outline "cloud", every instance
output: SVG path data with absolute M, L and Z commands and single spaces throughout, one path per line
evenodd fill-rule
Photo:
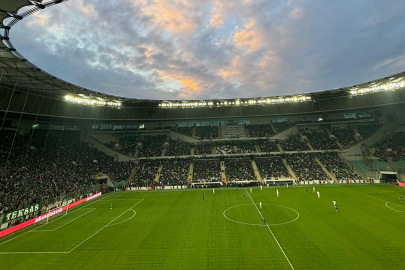
M 231 1 L 209 0 L 192 1 L 188 0 L 116 0 L 112 1 L 96 0 L 77 0 L 63 3 L 38 12 L 18 23 L 11 31 L 12 42 L 25 57 L 46 71 L 65 80 L 93 90 L 127 97 L 147 99 L 201 99 L 268 96 L 307 92 L 332 89 L 363 82 L 396 73 L 404 70 L 404 56 L 405 38 L 402 34 L 405 29 L 404 16 L 405 2 L 392 0 L 382 1 L 372 0 L 352 2 L 339 1 L 329 2 L 310 0 L 306 1 L 270 0 L 235 0 Z

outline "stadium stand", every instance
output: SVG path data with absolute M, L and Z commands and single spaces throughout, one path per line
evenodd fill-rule
M 161 164 L 161 160 L 141 160 L 136 169 L 136 172 L 133 181 L 131 182 L 131 186 L 152 186 L 153 182 L 154 181 L 159 168 Z
M 194 153 L 195 155 L 212 154 L 212 150 L 214 146 L 211 144 L 196 144 L 194 148 Z
M 0 146 L 0 187 L 0 203 L 6 211 L 12 211 L 38 202 L 51 201 L 58 196 L 64 196 L 73 192 L 83 192 L 91 188 L 94 181 L 93 176 L 101 173 L 110 175 L 114 180 L 127 180 L 131 173 L 134 166 L 131 162 L 114 162 L 114 158 L 107 155 L 81 142 L 79 132 L 70 132 L 66 131 L 43 133 L 36 130 L 32 136 L 16 136 L 14 141 L 14 134 L 1 133 Z
M 149 135 L 144 137 L 142 141 L 142 145 L 139 153 L 139 157 L 157 157 L 162 155 L 163 147 L 164 144 L 166 140 L 166 135 Z
M 353 128 L 341 128 L 335 127 L 330 129 L 331 133 L 335 136 L 344 147 L 348 147 L 353 145 L 356 143 L 355 134 Z
M 218 137 L 218 127 L 214 126 L 197 126 L 196 129 L 196 137 L 200 139 L 217 139 Z
M 393 161 L 405 160 L 405 132 L 399 131 L 401 132 L 396 132 L 388 136 L 387 136 L 378 142 L 377 141 L 376 147 L 376 151 L 374 152 L 374 156 L 378 157 L 380 160 L 387 161 L 389 156 L 390 157 L 391 157 Z
M 335 139 L 331 138 L 330 137 L 325 130 L 321 129 L 306 129 L 301 131 L 303 134 L 309 141 L 312 147 L 316 150 L 336 149 L 340 149 L 336 143 Z
M 246 158 L 240 159 L 225 159 L 225 168 L 226 176 L 228 181 L 253 180 L 256 180 L 256 176 L 255 176 L 251 161 L 250 159 Z
M 170 140 L 169 143 L 168 148 L 167 146 L 166 156 L 175 156 L 190 155 L 192 146 L 190 143 L 182 141 L 174 140 Z
M 327 170 L 335 176 L 337 180 L 358 180 L 362 178 L 354 172 L 351 168 L 338 157 L 336 153 L 331 153 L 329 154 L 321 155 L 320 158 L 321 163 L 327 168 Z
M 293 170 L 299 180 L 313 181 L 314 180 L 327 180 L 327 175 L 323 170 L 315 161 L 313 155 L 296 155 L 294 156 L 288 156 L 286 159 L 290 166 Z
M 246 127 L 249 133 L 250 137 L 269 137 L 274 134 L 274 133 L 270 124 L 261 124 L 259 125 L 246 125 Z
M 186 185 L 188 182 L 188 177 L 190 164 L 190 160 L 165 160 L 163 161 L 162 162 L 163 166 L 159 180 L 159 184 L 164 185 Z
M 290 176 L 286 167 L 283 162 L 280 158 L 256 158 L 255 161 L 258 168 L 260 174 L 263 179 L 272 180 L 274 180 L 286 178 L 290 178 L 292 176 Z
M 216 182 L 221 181 L 221 177 L 220 173 L 221 169 L 219 160 L 218 160 L 217 160 L 196 159 L 193 163 L 194 164 L 193 175 L 193 182 L 202 182 L 200 181 Z
M 296 134 L 291 135 L 288 139 L 280 141 L 280 144 L 283 150 L 286 151 L 301 151 L 310 150 L 308 146 L 307 145 L 305 140 L 301 138 L 300 134 L 296 133 Z

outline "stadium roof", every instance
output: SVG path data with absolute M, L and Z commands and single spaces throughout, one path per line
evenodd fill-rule
M 64 96 L 71 95 L 84 99 L 100 100 L 101 101 L 120 102 L 128 106 L 136 106 L 140 105 L 144 106 L 148 103 L 157 105 L 160 101 L 158 100 L 144 100 L 119 97 L 87 89 L 73 84 L 56 77 L 42 70 L 21 55 L 13 45 L 9 37 L 10 31 L 15 24 L 33 14 L 46 8 L 68 1 L 69 0 L 56 0 L 46 1 L 40 0 L 36 1 L 26 0 L 2 0 L 0 3 L 0 33 L 0 55 L 0 84 L 4 87 L 19 89 L 21 91 L 28 91 L 37 93 L 43 95 L 54 96 L 60 99 Z M 377 87 L 389 83 L 403 81 L 405 77 L 405 71 L 394 75 L 361 84 L 327 91 L 323 91 L 306 94 L 306 96 L 310 96 L 312 100 L 317 100 L 351 95 L 352 91 L 359 89 L 364 89 Z M 32 7 L 27 10 L 19 14 L 18 11 L 23 7 Z M 5 20 L 11 18 L 10 23 L 4 24 Z M 273 99 L 279 97 L 269 97 Z M 171 102 L 177 102 L 172 100 Z

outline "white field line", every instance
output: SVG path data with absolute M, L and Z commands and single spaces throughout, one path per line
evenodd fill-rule
M 95 235 L 105 228 L 107 227 L 116 220 L 124 214 L 130 210 L 138 204 L 143 201 L 143 199 L 139 199 L 141 200 L 135 204 L 131 207 L 125 211 L 117 217 L 115 218 L 107 224 L 97 231 L 83 241 L 73 248 L 67 253 L 69 253 L 73 251 L 84 243 L 90 239 Z
M 123 221 L 116 223 L 112 224 L 111 223 L 108 227 L 117 225 L 125 222 L 131 219 L 136 215 L 136 211 L 132 209 L 129 209 L 133 211 L 133 215 L 129 218 Z
M 113 199 L 109 199 L 108 201 L 113 200 L 117 200 L 130 201 L 135 200 L 133 201 L 138 201 L 141 199 L 122 199 L 116 198 L 118 199 L 111 198 Z M 101 201 L 107 201 L 104 199 L 100 199 L 102 200 L 98 200 Z
M 83 216 L 95 210 L 97 208 L 81 208 L 84 209 L 91 209 L 91 210 L 71 220 L 54 229 L 50 230 L 33 230 L 30 232 L 47 232 L 54 231 L 66 225 Z
M 290 261 L 286 255 L 283 249 L 279 243 L 277 239 L 272 231 L 268 225 L 266 225 L 266 226 L 272 235 L 276 242 L 282 252 L 284 256 L 288 262 L 291 268 L 292 269 L 294 270 L 294 268 Z M 253 204 L 262 218 L 263 220 L 263 216 L 258 208 L 252 198 L 247 190 L 248 189 L 245 189 L 247 194 L 248 194 Z
M 10 241 L 26 234 L 47 224 L 43 224 L 28 231 L 12 238 L 6 241 L 0 243 L 0 246 Z M 97 199 L 89 204 L 83 204 L 80 208 L 80 206 L 73 210 L 72 212 L 76 211 L 80 209 L 85 206 L 88 206 L 98 201 L 100 201 L 96 198 Z M 54 219 L 50 222 L 48 224 L 54 221 L 55 221 L 60 218 L 66 216 L 64 215 Z M 111 193 L 106 196 L 106 197 L 111 195 L 115 193 Z M 0 254 L 9 254 L 7 253 L 1 253 L 0 251 Z M 103 197 L 98 197 L 101 198 Z
M 363 194 L 369 196 L 382 201 L 384 202 L 388 202 L 393 204 L 397 206 L 405 208 L 405 206 L 400 205 L 386 200 L 382 199 L 366 193 L 360 192 L 358 192 Z
M 388 205 L 389 202 L 387 201 L 385 205 L 387 205 L 385 206 L 393 210 L 401 213 L 405 213 L 405 212 L 398 210 L 395 209 L 389 206 Z
M 66 254 L 70 252 L 66 251 L 62 251 L 60 252 L 0 252 L 0 255 L 15 254 L 64 254 L 62 253 Z

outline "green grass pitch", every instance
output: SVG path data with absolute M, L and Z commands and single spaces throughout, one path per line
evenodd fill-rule
M 48 224 L 31 226 L 24 230 L 0 239 L 0 269 L 237 269 L 405 269 L 405 203 L 399 202 L 399 194 L 405 195 L 405 190 L 398 187 L 383 185 L 315 186 L 322 197 L 318 199 L 311 186 L 306 194 L 306 187 L 279 188 L 280 197 L 277 198 L 274 187 L 254 188 L 252 193 L 247 189 L 216 189 L 216 195 L 207 190 L 150 191 L 146 192 L 119 192 L 105 195 L 70 210 L 68 214 L 52 219 Z M 337 200 L 338 212 L 333 207 L 333 200 Z M 264 227 L 262 215 L 269 225 Z M 259 209 L 260 200 L 264 207 Z

